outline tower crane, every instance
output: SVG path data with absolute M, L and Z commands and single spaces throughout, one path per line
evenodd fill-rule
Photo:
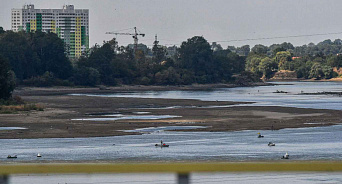
M 132 28 L 134 29 L 134 33 L 127 33 L 111 32 L 106 32 L 106 34 L 122 35 L 132 35 L 132 36 L 134 40 L 134 46 L 135 52 L 137 51 L 138 47 L 138 36 L 140 36 L 144 37 L 146 35 L 142 33 L 138 33 L 138 31 L 136 27 Z

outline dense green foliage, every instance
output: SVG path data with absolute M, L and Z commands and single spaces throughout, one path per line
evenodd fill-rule
M 0 54 L 0 99 L 6 100 L 10 98 L 15 86 L 15 79 L 14 72 L 9 70 L 11 69 L 10 68 L 8 63 Z
M 102 46 L 95 46 L 91 49 L 89 57 L 83 57 L 76 63 L 74 79 L 76 84 L 85 85 L 93 85 L 102 83 L 106 85 L 127 84 L 137 84 L 150 85 L 154 84 L 163 85 L 192 84 L 190 83 L 204 83 L 225 82 L 232 81 L 232 75 L 244 71 L 244 58 L 228 50 L 219 49 L 216 53 L 211 49 L 211 45 L 202 37 L 196 36 L 182 43 L 175 58 L 167 58 L 165 48 L 156 44 L 152 47 L 153 55 L 150 57 L 140 50 L 135 52 L 128 47 L 119 47 L 117 42 L 114 39 L 104 43 Z M 94 81 L 91 84 L 81 83 L 75 81 Z M 95 80 L 96 76 L 96 71 L 98 71 L 100 80 Z M 89 70 L 94 71 L 91 76 Z M 88 78 L 92 76 L 92 80 Z
M 71 63 L 65 55 L 64 50 L 64 43 L 56 34 L 39 32 L 33 33 L 29 33 L 21 32 L 17 33 L 10 31 L 6 31 L 0 35 L 0 54 L 8 60 L 10 64 L 11 68 L 14 72 L 19 82 L 26 80 L 31 78 L 40 76 L 47 72 L 51 72 L 57 78 L 63 79 L 67 79 L 71 77 L 73 73 L 73 69 Z
M 179 48 L 173 47 L 172 54 L 168 53 L 169 48 L 159 45 L 156 40 L 151 50 L 141 43 L 140 48 L 136 51 L 130 46 L 125 47 L 119 46 L 115 39 L 105 42 L 101 45 L 96 45 L 92 47 L 87 55 L 71 61 L 66 56 L 64 43 L 56 34 L 39 32 L 32 33 L 5 31 L 0 26 L 0 53 L 3 57 L 1 61 L 4 65 L 1 69 L 2 80 L 9 80 L 9 85 L 12 90 L 14 75 L 19 84 L 38 86 L 71 85 L 79 85 L 84 86 L 132 84 L 153 85 L 176 85 L 198 83 L 218 83 L 235 82 L 242 85 L 258 81 L 261 77 L 265 79 L 271 78 L 277 71 L 284 70 L 295 71 L 298 78 L 309 78 L 324 79 L 338 76 L 332 71 L 335 66 L 338 70 L 342 65 L 342 55 L 338 55 L 342 50 L 342 41 L 338 39 L 334 41 L 326 40 L 315 45 L 311 43 L 303 46 L 295 47 L 290 43 L 274 44 L 270 46 L 256 45 L 252 48 L 248 45 L 239 47 L 229 46 L 225 50 L 220 44 L 214 43 L 210 44 L 201 36 L 195 36 L 183 42 Z M 7 99 L 10 93 L 3 95 Z
M 284 70 L 295 71 L 298 78 L 304 78 L 327 79 L 338 76 L 338 73 L 333 72 L 333 68 L 339 69 L 342 65 L 342 55 L 339 54 L 342 52 L 342 41 L 338 39 L 333 42 L 330 40 L 326 40 L 316 45 L 312 43 L 306 45 L 295 47 L 291 43 L 274 44 L 270 46 L 257 45 L 252 48 L 246 60 L 246 70 L 255 73 L 260 77 L 271 78 L 276 71 Z

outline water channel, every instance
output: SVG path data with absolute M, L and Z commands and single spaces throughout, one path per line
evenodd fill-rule
M 237 161 L 278 160 L 287 151 L 292 160 L 342 160 L 342 125 L 328 127 L 286 129 L 275 131 L 260 131 L 265 137 L 258 139 L 256 135 L 259 131 L 211 132 L 171 132 L 169 127 L 153 127 L 135 131 L 142 131 L 143 135 L 111 137 L 79 138 L 18 139 L 1 139 L 0 160 L 12 162 L 29 161 L 153 161 L 175 160 L 180 161 L 206 161 L 210 160 Z M 222 89 L 207 91 L 168 91 L 121 93 L 106 95 L 96 95 L 106 97 L 165 98 L 178 98 L 208 100 L 239 101 L 245 101 L 258 102 L 250 105 L 290 106 L 295 107 L 325 109 L 342 109 L 342 97 L 332 95 L 304 95 L 300 93 L 312 93 L 326 91 L 338 92 L 342 91 L 342 83 L 332 82 L 289 82 L 274 86 L 246 87 Z M 169 144 L 170 148 L 162 148 L 153 146 L 161 140 Z M 17 159 L 10 161 L 5 157 L 9 154 L 19 155 Z M 267 146 L 267 142 L 273 142 L 277 145 L 273 147 Z M 150 114 L 140 116 L 157 118 Z M 43 154 L 41 158 L 35 157 L 37 153 Z M 287 93 L 273 93 L 277 91 L 287 91 Z M 97 94 L 86 94 L 92 96 Z M 121 116 L 111 118 L 122 118 Z M 192 128 L 188 126 L 183 129 Z

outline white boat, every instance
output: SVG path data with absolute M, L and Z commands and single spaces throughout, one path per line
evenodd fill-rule
M 39 153 L 38 152 L 37 157 L 41 157 L 41 154 Z
M 289 159 L 289 155 L 286 151 L 286 154 L 281 158 L 284 159 Z

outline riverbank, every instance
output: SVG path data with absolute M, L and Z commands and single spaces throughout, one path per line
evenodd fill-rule
M 17 87 L 14 94 L 21 95 L 21 94 L 28 95 L 59 95 L 75 93 L 98 93 L 102 94 L 118 92 L 142 91 L 171 91 L 175 90 L 180 91 L 204 91 L 211 90 L 219 88 L 227 88 L 242 87 L 265 86 L 270 86 L 275 84 L 270 83 L 258 82 L 256 83 L 252 83 L 247 86 L 245 86 L 234 84 L 225 84 L 221 83 L 217 84 L 203 84 L 181 85 L 161 86 L 147 85 L 149 86 L 143 85 L 130 85 L 112 86 L 106 87 L 108 86 L 92 87 L 69 87 L 65 86 L 49 87 Z
M 28 129 L 12 130 L 0 130 L 0 139 L 17 138 L 50 138 L 83 137 L 95 137 L 140 134 L 136 132 L 125 132 L 121 130 L 131 130 L 142 128 L 164 126 L 205 126 L 208 128 L 181 131 L 225 131 L 248 130 L 263 130 L 306 127 L 327 126 L 342 123 L 342 111 L 334 110 L 308 109 L 285 107 L 275 107 L 239 106 L 247 103 L 219 101 L 207 101 L 175 99 L 127 98 L 116 98 L 89 96 L 73 96 L 68 94 L 74 93 L 85 94 L 90 93 L 101 94 L 105 94 L 123 91 L 152 90 L 179 90 L 179 88 L 186 90 L 191 90 L 190 86 L 170 87 L 157 86 L 153 88 L 143 86 L 136 86 L 134 87 L 127 86 L 123 87 L 112 87 L 108 89 L 90 88 L 21 88 L 15 91 L 15 95 L 20 95 L 25 101 L 40 104 L 45 107 L 43 111 L 19 112 L 16 114 L 0 114 L 0 127 L 22 127 Z M 91 120 L 72 120 L 76 119 L 99 118 L 108 118 L 108 114 L 113 117 L 124 116 L 124 117 L 142 115 L 161 116 L 170 115 L 174 118 L 158 119 L 117 119 L 108 121 L 104 121 L 99 119 Z M 202 90 L 209 89 L 208 86 L 200 88 Z
M 269 82 L 342 82 L 342 78 L 340 77 L 336 77 L 338 78 L 324 79 L 318 79 L 320 80 L 314 79 L 299 79 L 301 78 L 295 79 L 270 79 L 266 81 Z

